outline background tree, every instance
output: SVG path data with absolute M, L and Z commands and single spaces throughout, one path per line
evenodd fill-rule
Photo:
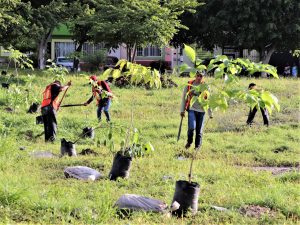
M 30 4 L 21 2 L 20 0 L 1 0 L 0 3 L 0 45 L 7 47 L 20 45 L 23 41 L 22 37 L 29 31 L 29 24 L 28 19 L 30 16 Z
M 148 44 L 159 45 L 167 44 L 179 28 L 185 28 L 181 24 L 179 17 L 184 11 L 193 9 L 197 4 L 197 0 L 186 0 L 182 1 L 172 0 L 165 1 L 161 0 L 150 0 L 146 1 L 142 0 L 96 0 L 97 4 L 95 15 L 93 17 L 94 24 L 92 28 L 92 33 L 96 42 L 100 42 L 104 41 L 113 47 L 126 43 L 128 61 L 134 61 L 137 46 L 144 46 Z
M 65 4 L 62 0 L 44 0 L 40 1 L 36 0 L 29 0 L 33 7 L 32 11 L 32 15 L 35 17 L 30 21 L 31 30 L 30 28 L 30 36 L 35 42 L 38 61 L 38 66 L 41 70 L 45 68 L 47 44 L 49 42 L 52 33 L 55 27 L 57 27 L 60 23 L 65 21 L 70 15 L 66 2 Z
M 75 46 L 75 50 L 73 68 L 76 72 L 77 71 L 79 63 L 78 57 L 81 55 L 82 49 L 84 43 L 93 40 L 91 35 L 89 34 L 94 23 L 92 19 L 90 18 L 93 16 L 95 9 L 95 5 L 93 1 L 89 0 L 78 0 L 80 1 L 75 1 L 71 6 L 73 10 L 73 17 L 71 17 L 67 24 L 68 28 L 69 28 L 71 33 L 72 33 L 72 39 L 74 40 Z
M 224 1 L 210 0 L 205 0 L 206 4 L 202 7 L 197 7 L 197 12 L 193 15 L 187 14 L 182 18 L 183 24 L 189 27 L 190 31 L 181 30 L 173 41 L 176 43 L 183 43 L 185 38 L 190 43 L 193 41 L 199 43 L 210 50 L 216 45 L 222 47 L 226 45 L 236 46 L 240 49 L 256 49 L 260 54 L 260 59 L 266 64 L 269 60 L 271 55 L 276 49 L 285 50 L 293 50 L 300 47 L 300 18 L 299 14 L 300 8 L 300 3 L 296 0 L 253 0 L 249 1 L 243 0 L 228 0 Z

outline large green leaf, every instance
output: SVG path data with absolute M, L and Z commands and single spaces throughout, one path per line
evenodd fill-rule
M 194 49 L 189 46 L 185 44 L 184 45 L 184 51 L 187 56 L 191 61 L 194 65 L 196 58 L 196 54 Z
M 139 134 L 137 129 L 135 127 L 134 132 L 133 139 L 132 143 L 135 144 L 137 144 L 139 139 Z
M 214 71 L 214 75 L 216 79 L 224 78 L 223 77 L 224 73 L 224 69 L 218 68 Z
M 114 69 L 112 73 L 112 77 L 115 79 L 119 77 L 120 77 L 121 73 L 122 72 L 118 69 Z
M 111 73 L 113 69 L 111 68 L 107 69 L 106 69 L 100 77 L 101 80 L 106 80 L 108 78 Z
M 200 65 L 195 68 L 200 71 L 204 71 L 208 68 L 204 65 Z
M 188 69 L 190 68 L 188 64 L 184 63 L 179 67 L 180 69 L 180 73 L 184 72 Z

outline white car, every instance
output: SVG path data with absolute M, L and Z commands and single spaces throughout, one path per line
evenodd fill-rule
M 57 57 L 55 61 L 55 62 L 57 66 L 61 66 L 66 67 L 70 72 L 73 68 L 73 60 L 72 58 L 62 57 Z

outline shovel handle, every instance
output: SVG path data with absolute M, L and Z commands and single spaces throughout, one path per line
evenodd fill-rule
M 181 116 L 181 118 L 178 132 L 177 139 L 177 143 L 179 141 L 181 133 L 182 125 L 183 120 L 183 116 Z
M 73 107 L 80 106 L 84 106 L 84 104 L 65 104 L 67 105 L 62 105 L 59 107 Z
M 58 111 L 63 100 L 66 94 L 66 93 L 68 90 L 70 86 L 68 86 L 66 90 L 65 90 L 61 100 L 59 103 L 57 111 Z M 71 82 L 70 80 L 69 82 Z

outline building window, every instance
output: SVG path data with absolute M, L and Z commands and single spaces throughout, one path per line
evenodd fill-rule
M 159 48 L 155 46 L 150 45 L 144 48 L 138 47 L 137 50 L 137 56 L 146 56 L 144 57 L 151 56 L 161 56 L 161 48 Z
M 67 57 L 71 55 L 75 50 L 75 44 L 72 42 L 55 42 L 55 58 L 60 57 Z M 88 55 L 93 54 L 101 50 L 106 50 L 105 48 L 105 44 L 103 43 L 98 44 L 88 43 L 84 43 L 82 47 L 82 53 Z
M 55 42 L 55 55 L 56 59 L 58 57 L 68 56 L 75 51 L 75 44 L 72 42 Z
M 99 51 L 103 50 L 107 50 L 105 48 L 105 44 L 103 43 L 96 44 L 88 43 L 84 43 L 83 46 L 82 50 L 83 54 L 90 55 L 90 54 L 94 54 Z

